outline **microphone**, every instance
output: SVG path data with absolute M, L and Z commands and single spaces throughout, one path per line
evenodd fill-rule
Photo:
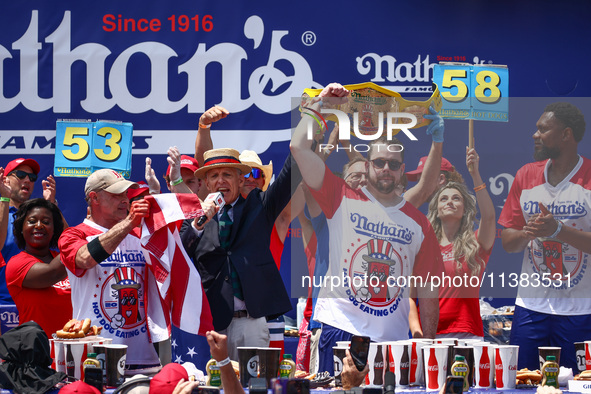
M 214 192 L 216 193 L 212 193 L 208 194 L 208 195 L 204 201 L 205 202 L 211 201 L 212 202 L 221 209 L 225 206 L 225 201 L 222 193 L 220 192 Z M 202 215 L 198 220 L 197 222 L 197 226 L 201 226 L 207 221 L 207 217 L 206 215 Z
M 384 394 L 391 394 L 395 393 L 396 379 L 395 375 L 394 373 L 390 371 L 386 371 L 385 373 L 384 384 L 383 390 Z

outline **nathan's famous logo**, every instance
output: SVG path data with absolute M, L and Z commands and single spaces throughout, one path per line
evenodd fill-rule
M 87 113 L 103 113 L 117 107 L 126 112 L 135 114 L 153 111 L 164 115 L 183 111 L 200 114 L 206 110 L 207 85 L 198 81 L 206 81 L 210 64 L 221 65 L 221 94 L 219 105 L 239 113 L 253 106 L 269 114 L 282 114 L 291 111 L 290 99 L 299 95 L 305 87 L 318 86 L 313 80 L 312 70 L 305 57 L 297 52 L 283 48 L 281 41 L 290 31 L 265 29 L 264 21 L 258 15 L 250 15 L 244 24 L 245 47 L 231 42 L 222 42 L 215 44 L 195 43 L 195 52 L 178 54 L 174 47 L 153 40 L 134 43 L 121 51 L 114 49 L 113 39 L 102 42 L 83 42 L 87 37 L 71 33 L 80 30 L 81 15 L 65 10 L 59 26 L 52 31 L 40 22 L 48 20 L 47 15 L 40 17 L 38 10 L 31 10 L 30 23 L 19 24 L 18 28 L 26 29 L 20 38 L 10 45 L 0 45 L 0 55 L 5 67 L 18 67 L 19 62 L 29 64 L 20 71 L 18 91 L 7 98 L 0 88 L 0 113 L 9 112 L 20 104 L 30 111 L 41 112 L 52 109 L 54 113 L 70 113 L 76 97 L 82 96 L 74 89 L 85 85 L 74 78 L 72 64 L 84 63 L 84 81 L 92 81 L 92 87 L 85 90 L 85 98 L 78 103 Z M 136 56 L 148 59 L 147 66 L 138 68 L 134 62 L 134 78 L 142 78 L 141 83 L 149 87 L 147 94 L 135 95 L 128 71 Z M 264 37 L 271 43 L 265 64 L 249 64 L 252 74 L 245 76 L 242 66 L 252 59 L 258 59 Z M 187 92 L 177 100 L 170 100 L 172 89 Z M 38 89 L 37 81 L 53 81 L 46 90 Z M 176 74 L 187 74 L 180 82 L 169 77 Z M 42 57 L 37 55 L 41 49 L 54 52 Z M 247 79 L 248 92 L 244 92 L 241 88 L 243 79 Z M 273 85 L 272 93 L 282 86 L 275 94 L 268 94 L 268 85 Z M 10 76 L 0 73 L 0 84 Z M 178 65 L 173 58 L 189 59 Z M 292 72 L 286 74 L 283 70 L 286 63 Z M 45 37 L 39 36 L 43 31 L 48 33 Z M 72 30 L 72 22 L 77 24 Z M 157 79 L 158 83 L 149 84 Z
M 567 201 L 565 202 L 554 202 L 546 206 L 548 211 L 554 216 L 563 219 L 572 219 L 582 217 L 587 215 L 587 210 L 584 203 L 581 203 L 577 201 Z M 527 201 L 523 203 L 523 210 L 525 213 L 530 215 L 539 214 L 541 211 L 538 201 Z
M 101 305 L 103 314 L 110 322 L 110 326 L 115 329 L 131 329 L 143 324 L 145 319 L 140 312 L 143 308 L 143 303 L 142 299 L 143 295 L 142 277 L 131 267 L 121 267 L 116 269 L 114 273 L 105 280 L 101 297 Z
M 361 304 L 360 308 L 369 313 L 386 315 L 396 309 L 398 302 L 386 310 L 374 310 L 365 307 L 387 307 L 394 303 L 402 294 L 402 290 L 392 278 L 397 278 L 403 276 L 405 271 L 404 264 L 404 257 L 401 257 L 402 247 L 398 252 L 391 243 L 385 240 L 372 239 L 365 243 L 361 244 L 356 249 L 350 248 L 345 252 L 351 253 L 346 255 L 345 262 L 349 262 L 348 281 L 351 288 L 347 292 L 351 301 L 356 305 Z
M 306 106 L 301 107 L 303 113 L 311 118 L 307 130 L 307 138 L 310 140 L 314 138 L 313 124 L 312 119 L 319 125 L 320 129 L 328 130 L 328 126 L 327 121 L 323 114 L 335 115 L 338 125 L 338 137 L 339 141 L 350 140 L 351 130 L 355 136 L 361 140 L 368 141 L 374 141 L 381 137 L 384 131 L 384 125 L 388 141 L 401 130 L 411 141 L 417 141 L 417 138 L 408 130 L 417 125 L 417 118 L 413 113 L 393 112 L 375 112 L 372 104 L 368 103 L 362 107 L 360 121 L 360 113 L 356 111 L 349 113 L 341 110 L 330 108 L 322 108 L 318 111 Z M 346 150 L 350 151 L 352 149 L 357 152 L 368 152 L 371 147 L 367 144 L 356 144 L 346 148 L 339 145 L 325 143 L 318 144 L 319 151 L 326 149 Z M 402 152 L 403 146 L 399 144 L 389 144 L 384 148 L 391 152 Z M 351 129 L 351 122 L 353 126 Z
M 399 225 L 389 225 L 385 222 L 372 222 L 369 218 L 358 213 L 350 213 L 350 220 L 354 230 L 357 234 L 375 238 L 385 239 L 386 240 L 403 244 L 410 244 L 414 233 L 407 228 Z

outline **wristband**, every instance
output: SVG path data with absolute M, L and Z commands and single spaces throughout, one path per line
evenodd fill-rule
M 563 225 L 563 222 L 559 220 L 556 220 L 557 224 L 558 225 L 556 230 L 553 234 L 548 237 L 551 238 L 556 238 L 558 234 L 559 234 L 562 229 Z
M 171 186 L 176 186 L 182 183 L 183 181 L 182 177 L 180 178 L 179 179 L 175 181 L 171 181 Z
M 199 128 L 208 129 L 210 129 L 211 128 L 211 124 L 205 125 L 201 123 L 199 123 Z
M 487 184 L 483 183 L 481 185 L 474 187 L 474 191 L 477 192 L 481 190 L 486 189 L 486 185 Z
M 0 202 L 10 202 L 11 199 L 7 197 L 0 197 Z
M 99 264 L 110 256 L 110 255 L 103 247 L 98 237 L 88 243 L 87 246 L 89 253 L 94 260 Z
M 217 365 L 217 366 L 222 367 L 227 365 L 231 362 L 229 357 L 226 357 L 226 358 L 220 361 L 216 361 Z

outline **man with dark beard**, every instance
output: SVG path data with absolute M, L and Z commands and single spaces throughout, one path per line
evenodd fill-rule
M 511 331 L 511 343 L 520 346 L 518 368 L 538 369 L 539 365 L 537 347 L 542 346 L 562 346 L 561 365 L 577 370 L 574 342 L 588 340 L 591 321 L 591 275 L 585 272 L 591 252 L 591 161 L 578 155 L 577 150 L 585 131 L 585 120 L 578 108 L 571 104 L 558 102 L 548 105 L 537 122 L 537 130 L 534 134 L 534 158 L 536 162 L 527 164 L 518 171 L 499 219 L 498 223 L 505 227 L 501 234 L 504 249 L 510 253 L 524 252 L 520 284 Z
M 421 307 L 421 320 L 425 337 L 434 337 L 438 319 L 438 293 L 437 286 L 430 287 L 430 278 L 442 272 L 442 259 L 433 229 L 424 215 L 396 194 L 396 187 L 404 171 L 402 146 L 397 139 L 380 139 L 371 142 L 366 164 L 367 185 L 354 190 L 342 179 L 333 174 L 311 148 L 312 140 L 307 137 L 307 119 L 303 118 L 296 128 L 290 146 L 293 155 L 301 170 L 305 182 L 326 216 L 330 235 L 329 240 L 330 249 L 328 270 L 326 276 L 330 285 L 321 288 L 315 311 L 315 319 L 323 323 L 323 336 L 325 327 L 330 326 L 332 336 L 361 335 L 369 336 L 375 342 L 408 339 L 409 287 L 405 280 L 411 275 L 417 279 L 417 289 Z M 350 93 L 339 84 L 329 84 L 320 95 L 322 102 L 313 100 L 304 110 L 320 111 L 320 104 L 325 108 L 330 105 L 331 98 L 344 98 Z M 376 277 L 369 274 L 379 272 Z

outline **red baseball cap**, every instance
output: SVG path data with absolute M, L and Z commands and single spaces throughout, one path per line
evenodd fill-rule
M 422 174 L 427 158 L 427 156 L 425 156 L 420 159 L 416 170 L 407 172 L 405 173 L 409 181 L 416 182 L 420 174 Z M 450 162 L 446 159 L 442 157 L 441 162 L 441 166 L 440 170 L 443 171 L 450 171 L 450 172 L 454 170 L 454 168 Z
M 159 373 L 154 376 L 150 382 L 150 392 L 162 394 L 171 394 L 180 380 L 184 378 L 186 382 L 189 379 L 187 371 L 184 367 L 177 363 L 170 363 L 165 365 Z
M 73 393 L 82 394 L 102 394 L 98 389 L 82 381 L 77 381 L 70 384 L 65 385 L 59 392 L 61 394 L 75 394 Z
M 22 165 L 28 165 L 33 171 L 36 175 L 38 175 L 40 171 L 40 167 L 38 163 L 33 159 L 29 159 L 19 158 L 11 161 L 6 165 L 4 174 L 7 175 L 18 167 Z
M 181 159 L 180 163 L 182 168 L 190 169 L 193 174 L 198 168 L 199 170 L 199 165 L 196 159 L 193 157 L 186 155 L 181 155 Z M 171 167 L 169 163 L 166 173 L 167 176 L 170 176 Z
M 149 193 L 149 187 L 146 182 L 142 181 L 138 181 L 140 182 L 135 182 L 138 184 L 138 188 L 133 189 L 131 188 L 127 189 L 127 196 L 130 200 L 139 196 L 146 192 Z

